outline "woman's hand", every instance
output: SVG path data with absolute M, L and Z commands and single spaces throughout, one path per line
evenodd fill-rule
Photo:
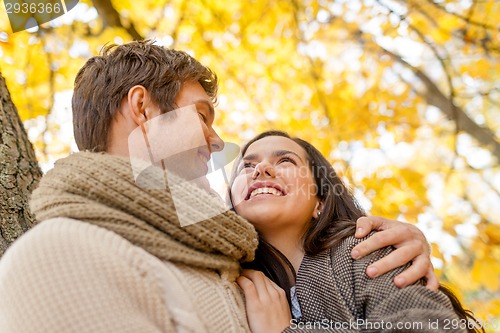
M 352 255 L 353 259 L 358 259 L 378 249 L 392 245 L 397 249 L 385 257 L 368 266 L 366 273 L 373 278 L 383 274 L 407 263 L 411 261 L 412 265 L 407 269 L 395 277 L 394 282 L 397 286 L 401 288 L 414 283 L 424 277 L 427 279 L 427 289 L 436 290 L 439 286 L 439 281 L 434 272 L 433 266 L 430 259 L 430 247 L 423 233 L 414 225 L 384 218 L 375 216 L 369 217 L 362 217 L 357 220 L 356 231 L 355 237 L 360 238 L 364 237 L 372 231 L 378 231 L 370 237 L 353 248 Z
M 252 333 L 268 333 L 281 332 L 290 325 L 291 317 L 291 313 L 286 296 L 285 291 L 264 275 L 262 272 L 253 270 L 244 270 L 240 276 L 236 281 L 243 291 L 246 299 L 246 309 L 249 325 Z

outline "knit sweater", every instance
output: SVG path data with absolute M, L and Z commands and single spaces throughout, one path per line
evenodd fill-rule
M 429 290 L 419 283 L 400 289 L 392 281 L 405 267 L 398 268 L 374 279 L 369 278 L 365 272 L 370 264 L 388 255 L 394 248 L 388 247 L 378 250 L 359 260 L 353 260 L 350 254 L 354 246 L 363 240 L 348 237 L 330 250 L 315 256 L 305 256 L 297 274 L 296 289 L 302 315 L 299 320 L 293 320 L 292 324 L 284 332 L 402 332 L 465 332 L 465 330 L 453 329 L 453 321 L 458 319 L 447 296 L 442 293 Z
M 251 260 L 257 243 L 255 230 L 249 223 L 231 212 L 226 212 L 192 225 L 181 227 L 176 219 L 175 207 L 168 191 L 137 187 L 131 175 L 130 165 L 126 159 L 104 154 L 78 153 L 57 162 L 53 170 L 46 174 L 32 197 L 32 210 L 41 222 L 15 242 L 0 260 L 0 332 L 18 333 L 43 332 L 132 332 L 236 332 L 249 332 L 242 296 L 235 282 L 241 260 Z M 186 184 L 185 193 L 209 208 L 217 204 L 211 196 L 197 187 Z M 190 209 L 189 205 L 183 210 L 188 214 L 196 214 L 196 208 Z
M 71 332 L 107 333 L 199 332 L 249 332 L 242 298 L 234 283 L 214 271 L 160 260 L 139 247 L 133 245 L 122 237 L 105 229 L 86 223 L 64 218 L 56 218 L 44 222 L 27 233 L 3 256 L 0 268 L 0 332 L 10 333 Z

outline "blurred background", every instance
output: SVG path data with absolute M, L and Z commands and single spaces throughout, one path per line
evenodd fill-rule
M 282 1 L 260 0 L 145 0 L 141 1 L 83 0 L 66 14 L 50 22 L 26 31 L 12 33 L 3 2 L 0 6 L 0 70 L 43 172 L 50 170 L 54 161 L 76 150 L 72 135 L 71 98 L 75 75 L 84 62 L 108 43 L 121 44 L 135 39 L 149 38 L 164 46 L 185 50 L 217 73 L 221 82 L 217 108 L 216 127 L 225 140 L 240 144 L 265 129 L 282 129 L 311 142 L 323 152 L 350 186 L 361 203 L 370 213 L 413 223 L 423 230 L 432 246 L 433 262 L 442 282 L 450 286 L 478 318 L 489 324 L 486 332 L 500 332 L 500 65 L 500 1 L 489 0 L 365 0 L 296 0 Z

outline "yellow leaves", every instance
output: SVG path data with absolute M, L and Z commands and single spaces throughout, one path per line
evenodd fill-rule
M 488 242 L 491 244 L 496 245 L 500 245 L 500 226 L 493 224 L 489 224 L 484 228 L 484 232 L 488 238 Z
M 438 23 L 438 27 L 434 28 L 429 32 L 429 36 L 431 36 L 434 41 L 439 44 L 443 44 L 451 40 L 455 31 L 463 26 L 463 21 L 456 17 L 451 15 L 447 15 L 439 19 Z
M 0 43 L 2 47 L 3 55 L 0 59 L 0 68 L 6 79 L 13 101 L 17 107 L 22 120 L 24 120 L 46 114 L 50 96 L 48 83 L 49 79 L 49 67 L 47 64 L 47 57 L 43 52 L 43 48 L 40 42 L 30 34 L 26 32 L 20 32 L 8 36 L 8 43 Z M 6 44 L 11 46 L 5 48 Z
M 461 223 L 462 221 L 462 219 L 458 216 L 446 216 L 443 220 L 443 230 L 444 230 L 448 233 L 453 236 L 456 236 L 456 233 L 455 226 Z
M 443 273 L 446 279 L 447 280 L 443 281 L 446 285 L 452 288 L 454 292 L 458 294 L 460 299 L 464 300 L 464 294 L 468 292 L 473 290 L 477 290 L 480 286 L 479 282 L 471 277 L 472 276 L 467 268 L 463 267 L 459 264 L 452 265 L 447 265 Z
M 487 25 L 495 26 L 498 28 L 499 23 L 498 18 L 500 14 L 500 2 L 493 0 L 487 0 L 489 1 L 480 2 L 476 3 L 479 4 L 474 12 L 475 15 L 470 19 L 481 22 Z
M 498 261 L 491 258 L 482 258 L 475 261 L 474 265 L 471 271 L 471 277 L 474 282 L 492 291 L 500 291 L 500 264 Z
M 431 253 L 432 257 L 434 257 L 441 260 L 444 260 L 444 258 L 442 254 L 438 244 L 434 243 L 431 243 Z
M 0 3 L 0 9 L 1 7 L 0 14 L 0 31 L 2 31 L 11 33 L 12 31 L 11 27 L 9 23 L 9 19 L 6 11 L 4 6 L 4 2 L 3 0 L 1 5 Z
M 147 0 L 139 2 L 112 0 L 124 26 L 133 23 L 140 33 L 191 53 L 218 74 L 220 79 L 220 102 L 217 109 L 216 126 L 226 140 L 239 143 L 266 129 L 282 129 L 311 141 L 328 158 L 337 157 L 336 161 L 371 202 L 373 214 L 405 218 L 416 223 L 427 212 L 440 221 L 439 232 L 456 237 L 463 254 L 451 261 L 446 249 L 434 244 L 433 255 L 444 262 L 443 273 L 467 302 L 473 302 L 481 290 L 494 288 L 499 282 L 492 278 L 499 266 L 491 265 L 494 260 L 500 263 L 500 238 L 498 225 L 474 221 L 478 215 L 495 211 L 495 199 L 487 201 L 469 187 L 482 180 L 470 176 L 465 158 L 454 156 L 457 145 L 454 122 L 449 120 L 436 108 L 430 108 L 425 95 L 420 96 L 421 81 L 404 65 L 381 52 L 380 45 L 401 55 L 405 61 L 423 70 L 445 95 L 449 94 L 447 80 L 440 62 L 426 43 L 437 49 L 449 67 L 456 94 L 455 102 L 483 127 L 499 128 L 496 94 L 479 94 L 497 85 L 500 73 L 498 53 L 485 51 L 484 46 L 498 48 L 499 31 L 468 23 L 438 8 L 436 4 L 456 10 L 476 22 L 498 26 L 500 1 L 476 1 L 474 10 L 449 3 L 420 0 L 375 2 L 369 5 L 345 1 L 297 1 L 298 8 L 288 1 Z M 0 66 L 23 120 L 46 113 L 50 98 L 48 57 L 57 65 L 54 69 L 56 91 L 71 89 L 76 73 L 86 59 L 95 54 L 107 43 L 124 43 L 131 39 L 124 28 L 102 28 L 102 18 L 89 23 L 80 21 L 45 31 L 44 36 L 23 32 L 8 35 L 7 41 L 0 35 Z M 46 150 L 53 155 L 65 153 L 63 141 L 54 139 Z M 462 242 L 460 227 L 469 225 L 477 234 Z M 497 170 L 491 170 L 486 180 L 496 185 Z M 369 157 L 353 169 L 354 160 L 365 153 Z M 486 302 L 479 304 L 490 311 L 498 311 L 499 307 Z M 0 12 L 0 31 L 9 26 Z M 397 14 L 391 14 L 379 4 L 384 3 L 395 10 Z M 476 211 L 468 205 L 468 199 L 479 207 Z M 53 49 L 47 53 L 41 42 Z M 44 148 L 43 142 L 37 142 L 37 148 Z M 94 2 L 83 0 L 90 8 Z M 432 112 L 435 120 L 428 120 Z
M 125 30 L 121 28 L 107 28 L 100 34 L 98 38 L 89 38 L 85 40 L 88 42 L 88 48 L 90 55 L 97 55 L 105 45 L 112 44 L 122 44 L 128 42 L 131 38 Z
M 479 299 L 481 300 L 472 301 L 466 305 L 468 308 L 473 311 L 475 318 L 479 320 L 486 333 L 496 333 L 500 332 L 500 300 L 493 297 L 487 300 Z
M 397 216 L 402 213 L 409 221 L 416 221 L 423 208 L 427 205 L 426 190 L 423 184 L 423 175 L 416 172 L 408 168 L 385 167 L 378 169 L 374 177 L 367 178 L 363 180 L 363 184 L 365 192 L 375 190 L 376 192 L 371 199 L 373 205 L 372 212 L 375 215 L 390 216 Z
M 477 78 L 483 78 L 485 79 L 491 76 L 492 72 L 492 64 L 487 60 L 482 58 L 469 64 L 461 66 L 461 71 L 466 74 L 467 74 L 472 77 Z

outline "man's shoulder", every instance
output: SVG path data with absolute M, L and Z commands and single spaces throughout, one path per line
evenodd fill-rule
M 117 241 L 123 238 L 103 228 L 78 220 L 67 218 L 54 218 L 43 221 L 29 230 L 17 240 L 13 244 L 8 250 L 6 256 L 11 252 L 43 250 L 59 250 L 90 246 L 94 245 L 105 246 Z
M 13 244 L 6 252 L 0 261 L 0 269 L 13 268 L 20 266 L 32 267 L 53 266 L 53 270 L 61 270 L 73 268 L 92 267 L 112 263 L 115 267 L 120 264 L 124 266 L 136 265 L 144 261 L 159 260 L 142 249 L 132 244 L 126 239 L 111 231 L 82 221 L 66 218 L 53 218 L 40 223 L 27 232 L 17 240 Z
M 145 320 L 133 321 L 133 325 L 144 325 L 140 331 L 152 331 L 144 328 L 160 316 L 168 317 L 164 304 L 165 300 L 156 267 L 163 265 L 160 260 L 111 231 L 81 221 L 57 218 L 41 222 L 13 244 L 0 261 L 0 329 L 9 323 L 16 327 L 15 332 L 36 331 L 33 326 L 50 327 L 39 331 L 61 332 L 63 326 L 73 326 L 72 332 L 81 331 L 83 326 L 98 327 L 103 331 L 123 331 L 124 322 L 138 314 Z M 26 323 L 20 323 L 22 313 L 30 313 L 30 320 Z M 123 322 L 112 319 L 120 317 Z M 5 318 L 14 318 L 7 323 Z M 106 329 L 107 326 L 121 329 Z M 17 327 L 31 327 L 25 330 Z M 108 316 L 111 310 L 112 316 Z

